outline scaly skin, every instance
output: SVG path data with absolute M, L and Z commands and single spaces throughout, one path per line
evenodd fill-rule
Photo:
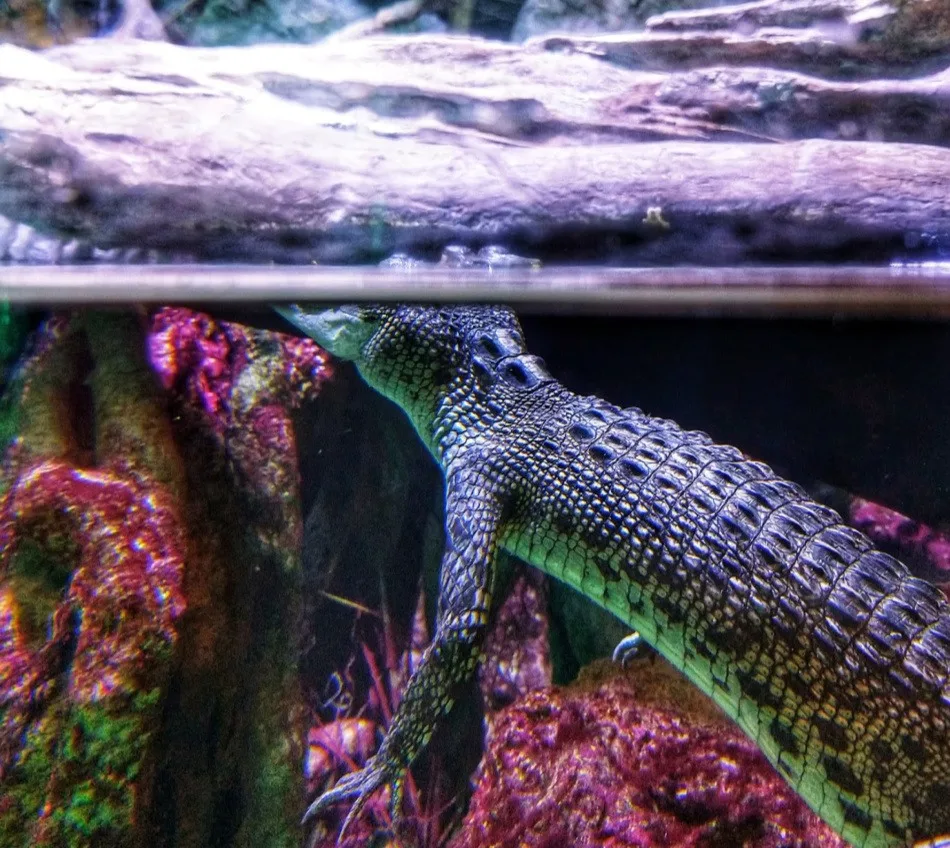
M 765 465 L 668 421 L 571 393 L 550 376 L 539 359 L 526 354 L 517 318 L 504 308 L 387 306 L 282 312 L 332 352 L 353 360 L 368 383 L 402 407 L 443 469 L 446 482 L 446 535 L 437 630 L 376 757 L 310 806 L 308 819 L 340 800 L 355 798 L 348 822 L 378 786 L 393 784 L 395 805 L 405 770 L 429 739 L 440 716 L 451 707 L 453 688 L 473 674 L 488 615 L 495 556 L 500 547 L 572 586 L 631 626 L 730 715 L 813 809 L 855 847 L 904 846 L 950 832 L 950 608 L 936 587 L 910 576 L 905 567 Z

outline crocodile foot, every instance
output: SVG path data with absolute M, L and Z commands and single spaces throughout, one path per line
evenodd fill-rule
M 376 791 L 387 784 L 391 787 L 389 806 L 393 825 L 396 823 L 401 803 L 404 775 L 400 769 L 376 755 L 371 758 L 364 768 L 343 777 L 334 788 L 322 794 L 309 806 L 302 820 L 302 825 L 318 816 L 334 804 L 353 798 L 355 799 L 345 819 L 338 838 L 341 842 L 348 828 L 357 818 L 365 805 Z

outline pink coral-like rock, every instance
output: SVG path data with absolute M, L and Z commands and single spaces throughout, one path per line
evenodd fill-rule
M 184 308 L 166 307 L 157 311 L 152 318 L 148 340 L 149 358 L 164 387 L 175 392 L 191 407 L 203 410 L 207 423 L 218 433 L 225 433 L 253 410 L 260 421 L 265 422 L 275 413 L 262 414 L 262 410 L 292 406 L 317 394 L 332 372 L 328 355 L 312 341 L 287 335 L 268 333 L 228 322 L 219 322 L 205 314 Z
M 290 414 L 299 404 L 316 396 L 333 373 L 328 354 L 310 340 L 268 332 L 216 320 L 207 315 L 184 308 L 166 307 L 153 314 L 148 339 L 149 358 L 162 383 L 197 427 L 211 435 L 247 481 L 247 490 L 271 503 L 262 513 L 277 509 L 276 520 L 259 530 L 262 537 L 293 560 L 299 547 L 300 529 L 296 496 L 299 486 L 295 444 Z
M 303 705 L 294 673 L 298 551 L 301 526 L 291 409 L 316 393 L 330 372 L 326 355 L 312 343 L 215 321 L 188 309 L 163 309 L 147 320 L 140 312 L 64 315 L 45 324 L 22 370 L 17 439 L 2 461 L 4 491 L 0 502 L 0 845 L 144 845 L 158 809 L 175 809 L 174 828 L 199 840 L 216 825 L 214 782 L 248 799 L 228 814 L 249 834 L 298 834 Z M 243 743 L 234 749 L 202 718 L 210 710 Z M 201 743 L 180 743 L 182 726 L 195 727 Z M 275 608 L 258 602 L 264 585 Z M 162 764 L 153 756 L 161 743 Z
M 64 598 L 53 613 L 51 631 L 42 645 L 32 645 L 21 624 L 21 613 L 12 582 L 3 583 L 0 593 L 0 687 L 6 708 L 0 731 L 0 748 L 12 751 L 21 731 L 63 669 L 58 660 L 67 642 L 75 640 L 74 655 L 69 667 L 68 690 L 72 702 L 95 702 L 117 692 L 132 693 L 142 685 L 145 643 L 173 645 L 176 635 L 175 623 L 186 607 L 181 587 L 184 566 L 179 525 L 165 494 L 140 480 L 107 470 L 80 470 L 58 461 L 45 461 L 23 470 L 0 505 L 0 574 L 5 574 L 24 539 L 32 539 L 43 546 L 74 547 L 77 561 Z M 4 758 L 0 755 L 0 778 L 4 770 Z
M 699 848 L 704 845 L 736 848 L 845 848 L 845 843 L 815 816 L 770 766 L 756 746 L 722 718 L 687 716 L 648 697 L 627 678 L 617 677 L 592 689 L 577 687 L 539 691 L 490 718 L 486 751 L 467 818 L 450 848 L 553 848 L 557 846 L 603 846 L 607 848 Z
M 853 498 L 851 505 L 850 521 L 853 525 L 867 535 L 876 543 L 890 549 L 902 559 L 906 559 L 912 568 L 915 562 L 923 562 L 935 573 L 923 575 L 944 584 L 950 583 L 950 539 L 948 535 L 882 505 L 860 498 Z
M 549 623 L 547 607 L 547 586 L 545 576 L 535 569 L 519 566 L 511 587 L 496 616 L 486 639 L 483 650 L 484 656 L 479 668 L 478 681 L 487 707 L 493 710 L 508 705 L 529 692 L 550 685 L 552 672 L 549 648 Z

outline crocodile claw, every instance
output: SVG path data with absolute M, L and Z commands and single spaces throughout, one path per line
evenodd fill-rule
M 620 664 L 622 668 L 626 668 L 629 663 L 641 653 L 645 644 L 638 631 L 633 631 L 619 642 L 615 648 L 612 657 L 613 662 Z
M 384 761 L 379 761 L 379 757 L 374 757 L 369 760 L 364 768 L 343 777 L 334 788 L 318 797 L 308 808 L 303 817 L 302 824 L 306 823 L 319 815 L 334 804 L 351 798 L 355 799 L 345 819 L 337 840 L 341 842 L 348 828 L 357 818 L 371 797 L 378 789 L 387 784 L 391 785 L 390 810 L 395 823 L 402 793 L 403 777 L 393 775 L 391 767 Z

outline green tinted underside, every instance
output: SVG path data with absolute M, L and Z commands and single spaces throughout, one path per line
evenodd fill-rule
M 808 720 L 814 711 L 812 705 L 800 704 L 796 711 L 798 720 L 789 722 L 788 709 L 783 709 L 784 715 L 743 695 L 735 674 L 741 667 L 711 645 L 705 657 L 687 647 L 687 639 L 698 632 L 694 622 L 674 623 L 667 614 L 655 607 L 648 591 L 629 579 L 630 568 L 624 555 L 613 556 L 606 572 L 578 539 L 557 532 L 548 526 L 538 534 L 522 529 L 503 540 L 503 546 L 511 553 L 568 585 L 624 622 L 719 706 L 752 739 L 802 798 L 833 828 L 853 844 L 868 848 L 884 848 L 904 844 L 906 840 L 885 833 L 876 821 L 869 830 L 846 820 L 841 799 L 860 807 L 861 799 L 829 784 L 823 767 L 815 760 L 791 753 L 787 745 L 780 745 L 769 731 L 779 721 L 797 737 L 797 745 L 808 750 L 821 749 Z

